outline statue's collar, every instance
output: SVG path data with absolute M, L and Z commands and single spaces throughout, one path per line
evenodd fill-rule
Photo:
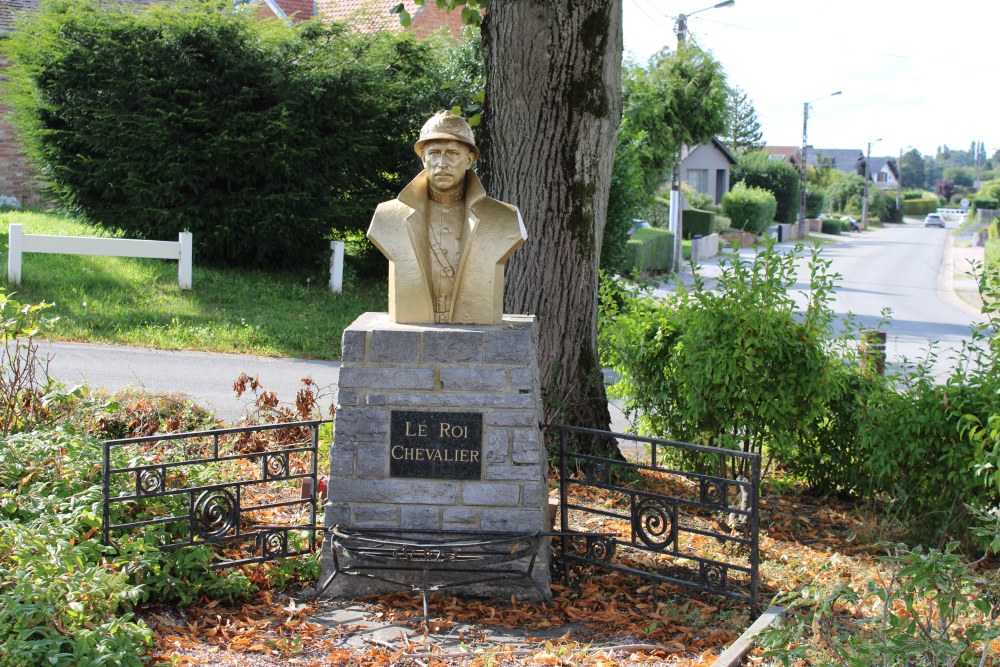
M 412 208 L 417 209 L 423 207 L 428 200 L 428 186 L 426 170 L 419 173 L 401 192 L 398 198 L 401 202 Z M 475 172 L 467 169 L 465 181 L 465 199 L 467 207 L 473 207 L 481 200 L 487 196 L 480 180 Z

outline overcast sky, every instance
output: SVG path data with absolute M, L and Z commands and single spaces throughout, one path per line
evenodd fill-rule
M 675 18 L 681 12 L 688 14 L 688 37 L 713 54 L 725 69 L 730 85 L 744 89 L 755 107 L 766 143 L 774 145 L 802 145 L 803 103 L 811 102 L 808 123 L 808 143 L 819 148 L 866 148 L 869 141 L 881 140 L 872 145 L 872 155 L 895 155 L 911 146 L 931 156 L 941 144 L 967 151 L 974 140 L 984 142 L 988 156 L 1000 147 L 1000 3 L 996 0 L 751 0 L 736 0 L 736 6 L 691 14 L 715 3 L 711 0 L 623 0 L 625 52 L 643 65 L 658 49 L 676 47 Z M 825 97 L 839 90 L 840 96 Z

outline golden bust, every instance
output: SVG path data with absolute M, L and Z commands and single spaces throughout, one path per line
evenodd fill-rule
M 403 189 L 397 199 L 379 204 L 366 236 L 389 260 L 389 316 L 397 323 L 425 324 L 434 323 L 497 324 L 502 321 L 504 265 L 511 255 L 528 237 L 517 208 L 487 196 L 471 165 L 480 157 L 471 128 L 464 118 L 445 111 L 434 115 L 425 124 L 414 147 L 425 168 Z

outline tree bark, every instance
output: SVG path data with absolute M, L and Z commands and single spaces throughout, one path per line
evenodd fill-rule
M 482 151 L 480 174 L 490 195 L 519 206 L 530 238 L 507 265 L 504 312 L 536 314 L 539 327 L 540 369 L 546 420 L 603 429 L 611 423 L 597 348 L 597 291 L 599 262 L 621 106 L 622 0 L 491 0 L 482 28 L 487 84 L 479 143 Z M 608 441 L 596 441 L 587 447 L 592 451 L 613 451 Z

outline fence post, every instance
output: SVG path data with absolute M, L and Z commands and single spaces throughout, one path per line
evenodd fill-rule
M 22 262 L 23 240 L 22 224 L 9 224 L 9 234 L 8 241 L 9 245 L 8 262 L 8 281 L 19 287 L 22 281 Z
M 861 361 L 862 369 L 871 372 L 884 376 L 886 359 L 886 333 L 884 332 L 872 329 L 861 330 Z
M 180 255 L 178 265 L 178 283 L 181 290 L 188 290 L 192 289 L 192 277 L 193 251 L 192 234 L 189 232 L 179 232 Z
M 341 293 L 343 288 L 343 272 L 344 250 L 344 243 L 341 241 L 331 241 L 331 248 L 332 252 L 330 270 L 330 290 L 335 293 Z

